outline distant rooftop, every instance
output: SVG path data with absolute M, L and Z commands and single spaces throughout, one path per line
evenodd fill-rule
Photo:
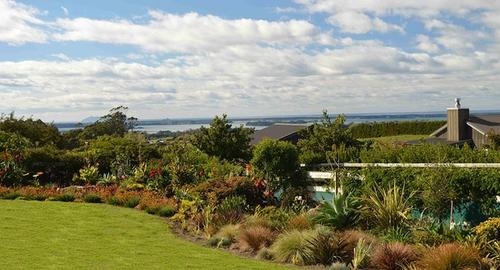
M 304 124 L 277 123 L 265 128 L 261 130 L 256 131 L 253 135 L 251 142 L 252 146 L 267 138 L 278 140 L 282 140 L 295 134 L 304 129 L 308 127 L 308 125 Z

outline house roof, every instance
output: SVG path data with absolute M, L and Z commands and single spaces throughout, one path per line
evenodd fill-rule
M 251 144 L 254 145 L 266 138 L 274 139 L 278 140 L 283 139 L 298 132 L 303 129 L 307 128 L 308 125 L 300 124 L 290 124 L 282 123 L 284 124 L 278 123 L 280 124 L 274 124 L 263 129 L 259 130 L 254 133 L 252 137 Z
M 500 115 L 473 115 L 475 116 L 471 116 L 467 122 L 468 125 L 479 132 L 484 135 L 486 135 L 490 133 L 496 134 L 500 134 Z
M 495 115 L 489 114 L 487 115 L 471 115 L 468 121 L 467 120 L 467 125 L 484 135 L 491 133 L 496 134 L 500 134 L 500 115 Z M 447 123 L 429 135 L 432 137 L 440 137 L 447 132 Z

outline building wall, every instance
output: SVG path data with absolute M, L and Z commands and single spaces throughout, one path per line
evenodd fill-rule
M 480 147 L 484 146 L 484 145 L 489 143 L 489 140 L 487 136 L 482 134 L 476 130 L 474 129 L 472 129 L 472 139 L 476 147 Z

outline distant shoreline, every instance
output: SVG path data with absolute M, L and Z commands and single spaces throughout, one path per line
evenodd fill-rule
M 378 114 L 374 113 L 345 114 L 347 124 L 357 123 L 376 122 L 409 121 L 414 121 L 445 120 L 447 115 L 443 112 L 422 112 L 420 113 L 382 113 Z M 170 131 L 174 132 L 181 131 L 185 131 L 199 128 L 208 125 L 213 120 L 209 118 L 189 118 L 184 119 L 170 119 L 148 120 L 138 120 L 136 129 L 147 133 L 152 134 L 162 131 Z M 282 116 L 260 117 L 245 117 L 229 118 L 233 125 L 241 125 L 258 129 L 277 123 L 310 124 L 321 120 L 321 115 L 305 115 L 303 116 Z M 84 127 L 92 123 L 80 123 L 74 122 L 72 123 L 55 123 L 55 125 L 60 131 L 65 132 L 75 129 Z M 486 114 L 493 113 L 493 111 L 486 111 L 482 112 L 478 112 L 475 114 Z M 335 117 L 339 114 L 332 114 L 331 117 Z

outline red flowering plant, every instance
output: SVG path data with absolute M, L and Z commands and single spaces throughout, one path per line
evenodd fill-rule
M 0 185 L 11 186 L 15 186 L 22 185 L 24 178 L 26 175 L 23 168 L 21 164 L 23 157 L 25 151 L 29 145 L 29 141 L 27 139 L 20 136 L 16 134 L 8 133 L 0 131 Z
M 156 161 L 152 161 L 147 164 L 147 171 L 146 188 L 150 190 L 162 191 L 169 185 L 170 181 L 170 174 L 166 165 L 165 167 L 160 159 Z

